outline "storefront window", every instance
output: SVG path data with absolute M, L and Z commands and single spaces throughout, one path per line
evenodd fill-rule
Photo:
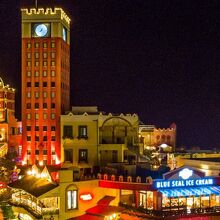
M 140 204 L 139 202 L 140 207 L 146 208 L 146 204 L 147 196 L 145 190 L 144 192 L 140 192 Z
M 178 207 L 178 198 L 171 198 L 171 207 Z
M 216 196 L 213 194 L 211 194 L 210 197 L 210 207 L 212 207 L 216 206 Z
M 170 207 L 170 198 L 169 198 L 165 196 L 163 196 L 162 202 L 162 206 L 163 208 L 167 208 Z
M 153 192 L 149 191 L 147 191 L 147 209 L 153 209 Z
M 217 196 L 216 194 L 216 206 L 220 206 L 220 196 L 219 195 Z
M 195 197 L 194 200 L 194 208 L 200 208 L 200 197 Z
M 179 198 L 179 207 L 184 208 L 186 207 L 186 198 Z
M 201 208 L 204 208 L 209 207 L 209 196 L 201 196 Z

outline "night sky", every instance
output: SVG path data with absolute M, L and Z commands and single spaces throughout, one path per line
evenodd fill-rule
M 206 1 L 132 0 L 56 0 L 52 1 L 38 0 L 39 7 L 48 5 L 55 6 L 62 6 L 72 20 L 71 31 L 71 105 L 97 105 L 101 111 L 117 113 L 137 113 L 144 124 L 154 124 L 158 127 L 167 127 L 174 121 L 177 125 L 178 132 L 177 141 L 178 146 L 199 146 L 205 148 L 220 148 L 220 6 L 217 1 Z M 16 96 L 17 116 L 20 120 L 21 48 L 21 29 L 20 7 L 34 6 L 34 0 L 0 0 L 0 74 L 6 84 L 9 84 L 17 90 Z

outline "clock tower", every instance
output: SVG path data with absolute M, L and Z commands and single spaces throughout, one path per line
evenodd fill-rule
M 61 155 L 60 136 L 60 115 L 69 110 L 70 84 L 70 19 L 61 8 L 50 8 L 42 9 L 30 8 L 32 9 L 21 9 L 22 15 L 22 130 L 22 165 L 29 165 L 35 164 L 44 165 L 52 165 L 59 164 Z

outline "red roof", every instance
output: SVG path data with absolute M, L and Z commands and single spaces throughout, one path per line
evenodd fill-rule
M 70 220 L 86 220 L 84 219 L 89 220 L 104 220 L 104 217 L 102 216 L 97 216 L 88 214 L 84 214 L 84 215 L 69 219 Z
M 100 205 L 109 205 L 111 201 L 115 199 L 115 197 L 111 196 L 105 196 L 100 200 L 99 200 L 97 204 Z
M 86 211 L 87 212 L 85 213 L 98 215 L 102 216 L 106 216 L 111 215 L 114 213 L 118 213 L 123 211 L 124 209 L 125 208 L 114 206 L 110 206 L 98 205 L 96 206 L 91 208 Z

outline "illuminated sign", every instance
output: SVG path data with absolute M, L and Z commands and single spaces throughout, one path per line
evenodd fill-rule
M 166 188 L 180 187 L 195 186 L 204 186 L 213 185 L 214 183 L 213 179 L 211 178 L 204 178 L 202 179 L 192 179 L 174 180 L 160 180 L 162 181 L 156 180 L 155 182 L 155 186 L 157 189 Z
M 79 196 L 81 200 L 85 201 L 89 201 L 93 199 L 92 195 L 89 193 L 84 193 L 86 194 L 82 194 Z
M 188 179 L 189 179 L 189 176 L 190 178 L 193 174 L 193 171 L 187 168 L 185 168 L 179 172 L 179 177 L 183 177 L 181 178 L 185 180 Z

